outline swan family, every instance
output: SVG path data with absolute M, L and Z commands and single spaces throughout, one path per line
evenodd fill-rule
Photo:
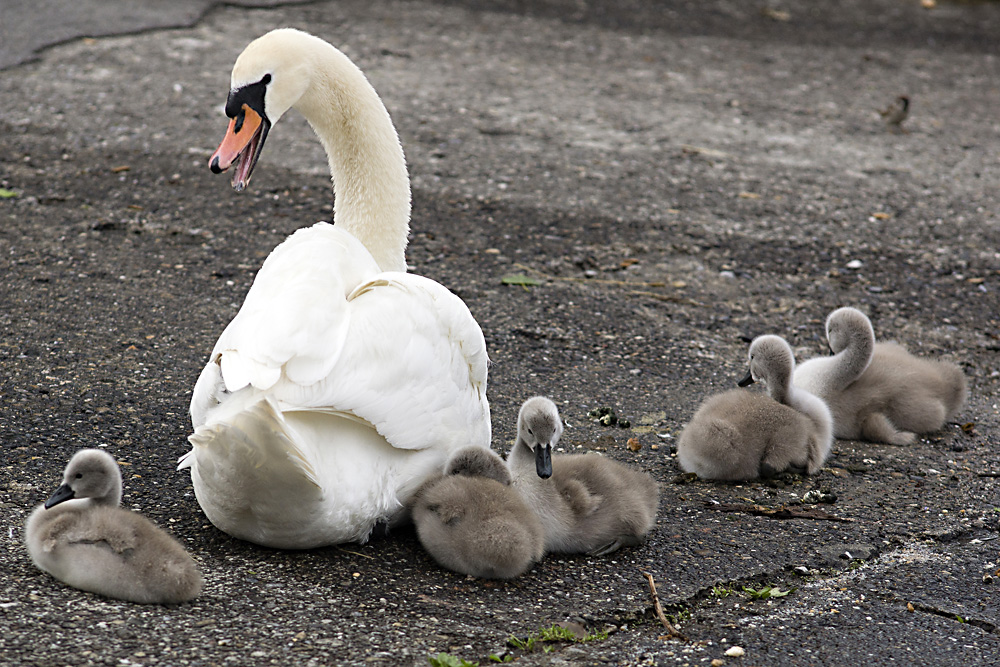
M 291 108 L 304 115 L 326 151 L 335 197 L 333 224 L 320 222 L 292 233 L 265 259 L 238 313 L 220 335 L 195 384 L 190 403 L 191 446 L 177 465 L 189 471 L 197 501 L 212 524 L 234 537 L 268 547 L 300 550 L 368 538 L 376 527 L 413 520 L 420 543 L 440 566 L 475 577 L 505 579 L 520 576 L 550 552 L 603 556 L 643 542 L 655 526 L 660 487 L 648 473 L 599 455 L 553 454 L 564 428 L 556 403 L 542 395 L 527 399 L 518 413 L 517 436 L 505 460 L 491 449 L 491 423 L 487 392 L 488 357 L 483 332 L 465 303 L 441 284 L 407 272 L 405 257 L 410 214 L 410 185 L 402 147 L 387 110 L 365 76 L 343 53 L 323 40 L 295 29 L 277 29 L 251 42 L 234 63 L 225 110 L 229 127 L 208 165 L 215 174 L 230 170 L 236 192 L 247 187 L 271 130 Z M 767 393 L 740 388 L 707 397 L 677 439 L 677 462 L 681 469 L 712 480 L 748 480 L 789 470 L 816 475 L 831 454 L 835 437 L 907 445 L 919 434 L 938 430 L 962 408 L 967 392 L 964 374 L 955 364 L 919 359 L 894 342 L 876 342 L 870 320 L 855 308 L 839 308 L 826 319 L 826 334 L 833 354 L 796 365 L 791 346 L 779 335 L 762 335 L 749 344 L 749 374 L 739 385 L 764 384 Z M 34 565 L 73 587 L 134 602 L 167 604 L 190 600 L 201 592 L 202 578 L 193 560 L 173 538 L 140 516 L 119 508 L 123 484 L 116 461 L 104 451 L 84 449 L 69 460 L 62 487 L 27 519 L 26 544 Z

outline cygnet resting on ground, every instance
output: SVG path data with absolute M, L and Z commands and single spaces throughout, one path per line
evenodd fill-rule
M 846 307 L 832 311 L 826 322 L 827 337 L 833 356 L 813 358 L 803 363 L 794 371 L 794 384 L 815 394 L 827 401 L 833 415 L 835 437 L 903 445 L 913 443 L 917 434 L 939 430 L 964 404 L 967 390 L 965 376 L 957 365 L 948 362 L 917 358 L 895 342 L 876 342 L 870 319 L 857 309 Z
M 85 448 L 74 455 L 66 468 L 62 484 L 45 503 L 34 510 L 26 523 L 26 545 L 35 565 L 70 586 L 109 597 L 141 603 L 169 604 L 190 600 L 201 592 L 202 578 L 195 563 L 179 543 L 144 517 L 119 507 L 122 490 L 122 479 L 118 463 L 105 451 Z
M 788 344 L 779 336 L 767 335 L 754 339 L 749 350 L 750 373 L 739 383 L 742 388 L 758 380 L 766 384 L 770 395 L 737 389 L 712 396 L 703 402 L 678 438 L 677 457 L 681 469 L 703 478 L 735 481 L 767 476 L 792 468 L 814 474 L 820 470 L 832 447 L 832 417 L 826 404 L 811 393 L 791 385 L 795 358 Z
M 448 461 L 443 474 L 425 483 L 416 493 L 412 513 L 420 542 L 439 564 L 451 570 L 481 578 L 513 578 L 525 572 L 544 555 L 544 533 L 538 517 L 510 485 L 510 475 L 502 459 L 492 451 L 476 445 L 457 450 Z
M 641 544 L 654 525 L 658 502 L 658 486 L 650 476 L 607 458 L 594 454 L 552 456 L 552 450 L 558 442 L 563 428 L 556 405 L 549 399 L 539 396 L 528 399 L 522 406 L 518 416 L 517 440 L 508 457 L 507 463 L 515 486 L 538 515 L 545 529 L 545 547 L 547 551 L 596 555 L 606 555 L 621 547 Z

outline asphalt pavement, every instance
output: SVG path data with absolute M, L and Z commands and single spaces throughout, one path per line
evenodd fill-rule
M 104 3 L 51 1 L 0 5 L 0 465 L 0 665 L 423 665 L 439 653 L 484 665 L 496 660 L 526 665 L 992 665 L 1000 662 L 1000 298 L 1000 39 L 1000 3 L 816 2 L 413 1 Z M 551 556 L 509 583 L 475 580 L 438 568 L 406 527 L 366 543 L 284 553 L 235 540 L 208 524 L 176 459 L 188 449 L 190 391 L 216 337 L 233 317 L 266 253 L 294 229 L 331 216 L 332 199 L 323 151 L 303 119 L 291 113 L 272 129 L 249 190 L 238 195 L 206 166 L 227 125 L 222 111 L 234 59 L 252 38 L 281 25 L 303 28 L 337 45 L 365 71 L 390 110 L 407 156 L 415 198 L 408 264 L 462 296 L 482 326 L 492 360 L 489 389 L 497 451 L 511 445 L 518 406 L 531 394 L 551 395 L 566 419 L 565 451 L 597 451 L 650 472 L 662 487 L 658 522 L 647 544 L 602 558 Z M 821 473 L 741 484 L 698 482 L 681 475 L 672 452 L 677 436 L 704 396 L 732 387 L 745 371 L 747 341 L 763 332 L 786 336 L 800 359 L 824 353 L 823 320 L 842 304 L 868 312 L 879 337 L 897 340 L 919 355 L 956 361 L 969 377 L 970 398 L 955 420 L 907 448 L 841 440 Z M 169 607 L 132 605 L 69 589 L 33 567 L 23 545 L 23 521 L 53 491 L 72 452 L 104 446 L 124 464 L 125 503 L 181 539 L 205 573 L 205 592 L 193 602 Z M 913 102 L 902 129 L 887 127 L 877 112 L 901 94 Z M 584 629 L 586 641 L 545 641 L 541 632 L 558 622 Z M 604 426 L 587 415 L 610 406 L 630 425 Z

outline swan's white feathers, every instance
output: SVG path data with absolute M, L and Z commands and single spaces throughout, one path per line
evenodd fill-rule
M 351 294 L 352 326 L 339 363 L 335 367 L 326 388 L 324 403 L 352 412 L 370 422 L 395 448 L 422 449 L 442 443 L 458 443 L 464 438 L 488 444 L 490 438 L 488 405 L 485 398 L 487 363 L 483 334 L 462 301 L 438 283 L 420 276 L 400 273 L 383 273 Z M 368 360 L 372 363 L 359 364 L 357 360 Z
M 180 465 L 192 468 L 192 480 L 206 515 L 218 528 L 240 539 L 282 548 L 308 548 L 319 544 L 365 540 L 378 519 L 387 519 L 402 506 L 391 484 L 372 492 L 370 478 L 391 477 L 392 451 L 370 426 L 353 416 L 346 417 L 334 411 L 281 410 L 273 398 L 264 397 L 226 420 L 198 427 L 189 440 L 194 447 Z M 336 441 L 329 441 L 329 433 L 336 433 Z
M 226 389 L 231 393 L 250 385 L 262 392 L 271 389 L 285 376 L 289 382 L 303 386 L 311 385 L 328 376 L 340 353 L 350 326 L 350 311 L 345 298 L 355 286 L 379 273 L 378 266 L 357 239 L 328 223 L 318 223 L 311 227 L 298 230 L 275 249 L 264 262 L 239 312 L 220 337 L 211 357 L 219 360 Z
M 490 442 L 489 408 L 486 398 L 487 359 L 483 334 L 462 300 L 437 283 L 421 276 L 392 272 L 378 273 L 374 265 L 355 267 L 355 273 L 372 276 L 348 292 L 333 276 L 326 276 L 311 252 L 314 240 L 329 253 L 323 261 L 336 264 L 353 246 L 334 226 L 321 223 L 293 235 L 266 260 L 240 312 L 223 334 L 197 384 L 192 399 L 192 420 L 201 420 L 190 439 L 194 450 L 181 459 L 179 468 L 191 467 L 195 487 L 205 512 L 216 526 L 238 538 L 292 549 L 366 538 L 377 520 L 391 520 L 423 479 L 423 471 L 433 472 L 454 447 Z M 406 450 L 428 450 L 425 456 L 407 458 Z M 287 321 L 271 316 L 277 306 Z M 288 507 L 301 508 L 289 519 Z M 302 323 L 294 332 L 288 323 Z
M 488 362 L 483 334 L 462 301 L 438 283 L 420 276 L 394 272 L 378 273 L 374 263 L 363 263 L 352 273 L 372 276 L 349 291 L 343 288 L 344 274 L 328 269 L 331 253 L 338 257 L 355 252 L 356 240 L 325 222 L 295 233 L 267 258 L 241 309 L 220 338 L 212 356 L 219 364 L 209 363 L 196 386 L 192 402 L 192 419 L 214 420 L 211 406 L 217 402 L 218 373 L 227 392 L 233 393 L 249 386 L 297 409 L 333 407 L 366 420 L 395 447 L 419 449 L 471 434 L 473 427 L 484 443 L 489 441 L 485 395 Z M 325 263 L 313 256 L 317 249 L 324 253 Z M 331 292 L 346 298 L 330 298 Z
M 193 390 L 190 411 L 193 426 L 196 427 L 206 422 L 208 413 L 219 405 L 226 395 L 226 390 L 217 356 L 213 355 L 201 372 Z M 181 457 L 182 462 L 186 455 Z

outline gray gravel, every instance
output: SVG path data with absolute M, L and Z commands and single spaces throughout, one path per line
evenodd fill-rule
M 918 2 L 670 3 L 550 0 L 537 3 L 344 0 L 260 8 L 203 2 L 138 4 L 135 17 L 107 13 L 101 2 L 5 3 L 0 18 L 0 186 L 18 194 L 0 202 L 0 425 L 5 456 L 1 474 L 0 664 L 264 665 L 421 664 L 441 650 L 485 665 L 490 653 L 526 664 L 842 665 L 989 665 L 999 653 L 1000 365 L 998 361 L 1000 106 L 997 2 L 921 9 Z M 208 525 L 175 461 L 187 448 L 189 393 L 214 339 L 237 310 L 263 257 L 293 229 L 330 216 L 331 198 L 323 153 L 302 118 L 289 114 L 272 132 L 250 190 L 238 195 L 205 167 L 226 126 L 222 113 L 232 62 L 248 41 L 275 26 L 307 28 L 341 47 L 368 74 L 399 127 L 415 187 L 410 261 L 415 271 L 440 281 L 464 298 L 484 329 L 491 357 L 490 393 L 497 450 L 510 446 L 519 402 L 535 392 L 551 395 L 568 421 L 566 450 L 595 449 L 649 471 L 662 485 L 659 522 L 647 545 L 605 558 L 549 557 L 515 582 L 483 582 L 438 569 L 407 527 L 370 543 L 284 553 L 236 541 Z M 906 448 L 841 441 L 820 475 L 738 485 L 685 482 L 670 446 L 704 395 L 732 386 L 744 370 L 746 340 L 760 333 L 782 333 L 802 357 L 823 353 L 822 322 L 840 304 L 868 311 L 879 335 L 961 364 L 970 379 L 970 401 L 954 423 Z M 206 574 L 206 592 L 192 603 L 169 607 L 133 606 L 69 589 L 33 568 L 22 545 L 22 522 L 51 491 L 73 450 L 104 445 L 125 463 L 125 505 L 143 512 L 187 544 Z M 571 618 L 609 638 L 524 653 L 505 641 Z M 781 508 L 812 490 L 831 491 L 837 500 L 817 507 L 845 521 L 777 518 L 730 509 Z M 875 111 L 903 92 L 914 100 L 907 133 L 888 133 Z M 644 572 L 653 573 L 662 603 L 688 640 L 670 639 L 654 615 Z M 612 405 L 633 427 L 613 430 L 587 419 L 588 410 Z M 796 589 L 787 597 L 750 601 L 743 588 Z M 532 289 L 500 284 L 512 272 L 541 279 Z M 745 657 L 724 656 L 736 644 Z

